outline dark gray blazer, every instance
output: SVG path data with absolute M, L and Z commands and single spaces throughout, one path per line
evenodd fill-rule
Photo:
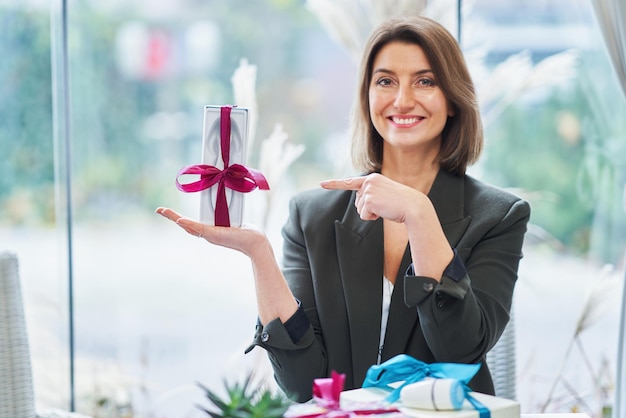
M 311 398 L 313 378 L 329 376 L 332 370 L 346 374 L 345 389 L 361 387 L 367 369 L 377 361 L 382 307 L 383 247 L 383 221 L 361 221 L 354 205 L 355 193 L 350 191 L 331 191 L 319 189 L 301 193 L 290 201 L 290 217 L 284 227 L 283 271 L 293 293 L 299 300 L 311 324 L 304 336 L 294 343 L 279 319 L 258 326 L 253 344 L 267 349 L 279 386 L 291 397 L 302 402 Z M 494 346 L 508 322 L 523 240 L 530 214 L 529 204 L 514 195 L 466 176 L 459 177 L 440 170 L 429 194 L 448 240 L 466 265 L 467 275 L 457 282 L 445 276 L 440 283 L 431 278 L 406 275 L 411 260 L 408 246 L 401 264 L 392 297 L 382 357 L 384 361 L 400 353 L 405 353 L 425 362 L 483 363 L 481 369 L 470 383 L 473 390 L 493 394 L 493 384 L 485 360 L 486 353 Z

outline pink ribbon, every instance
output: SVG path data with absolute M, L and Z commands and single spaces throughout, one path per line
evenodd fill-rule
M 340 374 L 332 370 L 330 378 L 319 378 L 314 380 L 313 385 L 313 399 L 317 405 L 327 410 L 323 412 L 296 416 L 290 416 L 294 418 L 349 418 L 359 416 L 387 414 L 394 412 L 400 412 L 399 410 L 391 407 L 385 408 L 350 410 L 343 410 L 340 406 L 340 394 L 343 390 L 345 379 L 345 374 Z
M 240 164 L 229 165 L 231 134 L 231 112 L 232 106 L 222 106 L 220 116 L 220 136 L 221 154 L 225 169 L 221 170 L 214 166 L 203 164 L 185 166 L 178 173 L 176 179 L 176 185 L 179 190 L 185 192 L 196 192 L 204 190 L 218 184 L 217 197 L 215 209 L 215 226 L 230 226 L 230 221 L 225 189 L 229 188 L 238 192 L 247 193 L 257 188 L 264 190 L 269 190 L 269 186 L 265 177 L 260 171 L 248 168 Z M 182 185 L 179 181 L 179 177 L 186 174 L 200 175 L 200 180 Z

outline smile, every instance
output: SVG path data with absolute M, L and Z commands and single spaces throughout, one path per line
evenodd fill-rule
M 413 124 L 425 118 L 421 117 L 402 118 L 398 117 L 391 117 L 392 121 L 396 124 L 401 125 L 408 125 Z

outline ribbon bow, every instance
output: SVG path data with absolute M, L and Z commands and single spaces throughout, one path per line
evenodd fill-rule
M 379 365 L 372 365 L 367 372 L 362 387 L 375 387 L 393 389 L 385 400 L 389 402 L 396 402 L 400 396 L 401 389 L 407 385 L 422 380 L 426 377 L 455 379 L 461 381 L 465 397 L 479 413 L 480 418 L 490 418 L 490 410 L 470 395 L 471 389 L 466 385 L 479 370 L 481 364 L 437 363 L 428 364 L 405 354 L 400 354 Z M 398 387 L 390 384 L 402 382 Z
M 179 190 L 185 192 L 196 192 L 204 190 L 218 183 L 217 197 L 215 209 L 215 226 L 230 226 L 230 221 L 226 196 L 225 188 L 229 188 L 238 192 L 247 193 L 257 188 L 264 190 L 269 190 L 269 186 L 265 177 L 261 172 L 244 166 L 240 164 L 229 164 L 231 135 L 231 112 L 232 106 L 223 106 L 220 110 L 220 137 L 221 153 L 224 169 L 221 170 L 214 166 L 203 164 L 185 166 L 178 173 L 176 179 L 176 185 Z M 179 181 L 179 177 L 186 174 L 200 175 L 200 180 L 182 185 Z
M 340 406 L 340 394 L 343 390 L 345 379 L 345 374 L 340 374 L 332 370 L 330 378 L 318 378 L 313 381 L 313 399 L 316 405 L 322 408 L 323 412 L 308 413 L 303 415 L 288 415 L 292 418 L 349 418 L 359 416 L 385 414 L 393 412 L 400 412 L 396 409 L 391 407 L 382 407 L 373 409 L 343 410 Z

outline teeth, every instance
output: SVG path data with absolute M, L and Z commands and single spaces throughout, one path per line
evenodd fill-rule
M 405 125 L 412 124 L 418 121 L 418 119 L 417 117 L 407 118 L 402 118 L 392 117 L 393 122 L 400 125 Z

